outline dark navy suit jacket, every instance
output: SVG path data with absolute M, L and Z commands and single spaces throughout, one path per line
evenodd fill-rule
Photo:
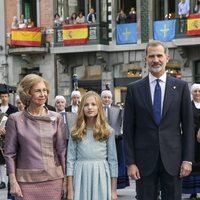
M 154 169 L 160 155 L 160 157 L 164 166 L 168 173 L 174 176 L 179 174 L 182 161 L 193 161 L 194 155 L 193 115 L 189 89 L 187 83 L 170 76 L 167 76 L 163 107 L 161 123 L 157 125 L 155 120 L 150 91 L 149 78 L 148 76 L 136 82 L 132 83 L 128 86 L 125 105 L 123 130 L 125 142 L 125 152 L 127 165 L 136 164 L 140 171 L 140 176 L 148 176 Z

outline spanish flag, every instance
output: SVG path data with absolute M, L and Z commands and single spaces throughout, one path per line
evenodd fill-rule
M 187 20 L 187 35 L 191 36 L 196 35 L 200 35 L 200 14 L 193 14 L 189 16 Z
M 73 44 L 84 44 L 88 42 L 88 25 L 86 24 L 77 24 L 73 25 L 68 25 L 63 27 L 63 41 L 64 45 Z
M 11 45 L 18 46 L 41 46 L 42 35 L 41 31 L 41 27 L 37 27 L 33 28 L 26 28 L 12 29 L 11 32 Z

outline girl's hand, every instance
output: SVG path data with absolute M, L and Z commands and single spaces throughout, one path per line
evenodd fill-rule
M 111 194 L 111 200 L 117 200 L 118 199 L 117 195 L 117 191 L 115 190 L 116 191 L 112 191 Z
M 18 183 L 19 182 L 13 182 L 15 183 L 10 183 L 10 193 L 20 197 L 23 197 L 23 195 L 20 187 Z
M 67 200 L 73 200 L 73 190 L 69 190 L 68 188 L 67 195 Z

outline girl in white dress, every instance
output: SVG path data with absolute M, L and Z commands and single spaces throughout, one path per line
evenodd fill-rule
M 83 97 L 80 104 L 76 123 L 71 133 L 69 140 L 67 160 L 67 199 L 70 200 L 117 200 L 117 185 L 118 167 L 115 143 L 115 138 L 113 130 L 108 124 L 104 113 L 102 104 L 100 96 L 96 93 L 92 91 L 88 91 Z

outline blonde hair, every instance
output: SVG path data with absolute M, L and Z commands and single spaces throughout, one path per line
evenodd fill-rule
M 109 126 L 103 109 L 102 102 L 100 97 L 97 93 L 93 91 L 88 91 L 90 92 L 85 93 L 82 98 L 79 106 L 78 115 L 75 125 L 72 130 L 72 138 L 75 140 L 82 140 L 86 135 L 86 118 L 84 112 L 84 108 L 86 100 L 89 97 L 94 97 L 96 101 L 98 109 L 98 113 L 96 117 L 95 124 L 93 128 L 93 135 L 96 141 L 103 141 L 109 138 L 110 132 Z
M 48 95 L 49 93 L 49 85 L 47 81 L 42 77 L 38 75 L 34 74 L 29 74 L 25 76 L 20 82 L 17 88 L 17 92 L 22 102 L 25 106 L 29 106 L 30 102 L 30 92 L 33 86 L 37 84 L 37 83 L 44 82 L 44 83 L 46 87 Z

